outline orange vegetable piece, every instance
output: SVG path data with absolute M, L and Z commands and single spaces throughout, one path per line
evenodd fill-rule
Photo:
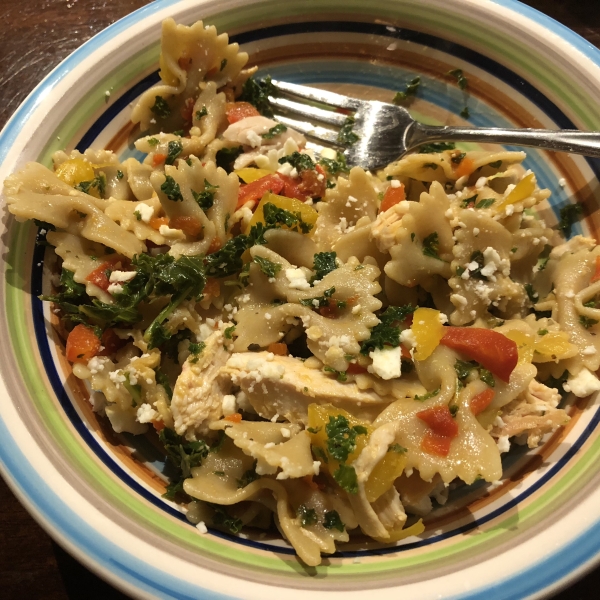
M 283 356 L 287 356 L 288 350 L 287 344 L 280 342 L 276 342 L 270 344 L 267 349 L 267 351 L 272 353 L 275 355 Z
M 489 406 L 493 399 L 495 395 L 495 390 L 489 388 L 475 395 L 470 401 L 469 405 L 473 414 L 473 415 L 477 415 L 483 411 Z
M 349 374 L 360 374 L 368 372 L 366 368 L 356 363 L 350 363 L 346 371 Z
M 211 242 L 210 246 L 207 250 L 207 254 L 210 254 L 215 252 L 219 250 L 222 246 L 221 242 L 218 237 L 215 237 Z
M 159 432 L 165 428 L 164 422 L 162 421 L 153 420 L 152 423 L 153 426 L 156 431 Z
M 379 211 L 384 212 L 393 206 L 405 200 L 405 189 L 403 183 L 398 187 L 389 187 L 386 191 L 383 199 L 381 203 Z
M 182 230 L 187 235 L 194 237 L 198 237 L 202 233 L 203 227 L 201 222 L 198 218 L 190 216 L 179 216 L 172 219 L 168 225 L 172 228 Z
M 255 116 L 260 116 L 259 111 L 251 104 L 247 102 L 235 102 L 231 103 L 227 103 L 225 110 L 227 119 L 230 124 L 232 124 L 245 118 Z
M 161 225 L 169 225 L 169 221 L 168 217 L 152 217 L 149 221 L 149 225 L 156 230 L 159 230 Z
M 281 194 L 282 195 L 289 198 L 294 198 L 304 202 L 308 195 L 301 190 L 302 180 L 293 178 L 290 176 L 279 174 L 278 176 L 283 180 L 284 184 Z
M 423 438 L 420 445 L 422 450 L 431 454 L 446 457 L 450 450 L 452 438 L 435 434 L 431 431 L 428 431 Z
M 590 278 L 590 283 L 593 283 L 599 280 L 600 280 L 600 256 L 596 257 L 595 267 L 595 271 L 591 279 Z
M 277 194 L 283 189 L 285 184 L 282 178 L 277 174 L 271 174 L 240 187 L 238 194 L 237 210 L 250 201 L 258 202 L 267 192 Z
M 475 169 L 474 161 L 470 158 L 466 157 L 455 167 L 454 172 L 457 178 L 464 176 L 469 176 Z
M 416 413 L 416 416 L 427 424 L 433 433 L 437 434 L 439 436 L 445 436 L 451 438 L 455 437 L 458 433 L 458 426 L 456 422 L 453 418 L 447 405 L 432 407 L 420 412 Z
M 239 413 L 233 413 L 235 414 L 228 415 L 224 417 L 224 420 L 235 423 L 240 423 L 242 420 L 242 415 Z
M 219 281 L 215 278 L 208 278 L 204 288 L 203 295 L 217 298 L 220 294 L 220 285 Z
M 106 292 L 110 284 L 108 271 L 114 270 L 115 265 L 122 260 L 120 256 L 115 256 L 115 258 L 104 262 L 86 276 L 86 281 L 91 282 Z
M 101 342 L 92 329 L 82 324 L 77 324 L 69 334 L 66 343 L 66 359 L 73 363 L 85 363 L 98 354 L 101 344 Z
M 157 153 L 153 155 L 152 163 L 153 161 L 153 167 L 157 167 L 165 162 L 167 155 L 161 153 Z
M 481 328 L 453 327 L 445 327 L 445 332 L 440 343 L 446 346 L 463 353 L 471 359 L 476 361 L 504 381 L 508 382 L 511 374 L 518 362 L 518 352 L 517 343 L 498 332 Z

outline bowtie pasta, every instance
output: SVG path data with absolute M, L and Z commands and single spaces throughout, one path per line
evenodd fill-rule
M 341 153 L 313 155 L 304 136 L 274 121 L 268 100 L 269 80 L 257 81 L 246 65 L 249 56 L 212 27 L 177 25 L 169 19 L 163 24 L 160 83 L 143 94 L 131 114 L 140 131 L 135 147 L 147 155 L 142 162 L 99 149 L 55 153 L 53 170 L 32 162 L 4 182 L 8 210 L 20 221 L 34 219 L 46 230 L 57 274 L 52 295 L 44 296 L 59 312 L 58 326 L 75 376 L 88 382 L 95 406 L 116 432 L 157 435 L 179 474 L 166 488 L 165 498 L 186 505 L 188 518 L 204 533 L 207 526 L 238 533 L 242 527 L 278 530 L 307 565 L 315 565 L 358 531 L 384 544 L 423 533 L 422 517 L 447 500 L 451 482 L 498 481 L 502 476 L 501 456 L 515 442 L 535 446 L 570 417 L 559 405 L 563 389 L 583 398 L 600 388 L 595 372 L 600 367 L 600 250 L 593 240 L 578 235 L 568 240 L 545 224 L 535 209 L 550 196 L 523 167 L 524 152 L 464 152 L 449 144 L 431 145 L 375 174 L 347 166 Z

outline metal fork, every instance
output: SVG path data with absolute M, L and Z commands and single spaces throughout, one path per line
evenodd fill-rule
M 464 141 L 509 144 L 600 157 L 600 132 L 586 132 L 574 130 L 517 129 L 438 126 L 425 125 L 414 120 L 404 107 L 378 101 L 366 101 L 306 86 L 273 80 L 272 83 L 279 95 L 268 97 L 275 110 L 275 119 L 315 140 L 343 151 L 348 165 L 361 167 L 371 170 L 382 168 L 423 144 L 439 142 Z M 352 131 L 358 135 L 358 140 L 350 145 L 339 142 L 339 130 L 347 124 L 349 116 L 354 119 Z M 319 104 L 329 108 L 320 108 L 306 102 Z M 318 153 L 323 147 L 318 145 L 314 147 Z M 335 108 L 342 109 L 345 113 L 335 112 Z M 327 124 L 334 128 L 324 127 L 318 123 Z M 298 116 L 309 120 L 299 120 L 293 116 Z

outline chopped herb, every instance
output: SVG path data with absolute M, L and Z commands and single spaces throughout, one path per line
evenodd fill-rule
M 336 529 L 342 533 L 345 529 L 345 525 L 341 519 L 338 512 L 334 510 L 324 512 L 323 525 L 325 529 Z
M 253 261 L 258 264 L 261 270 L 266 276 L 270 278 L 274 278 L 281 269 L 282 267 L 281 263 L 276 263 L 268 259 L 258 256 L 254 256 Z
M 296 169 L 298 173 L 305 170 L 312 170 L 315 168 L 315 164 L 309 155 L 296 151 L 295 150 L 292 154 L 284 156 L 277 161 L 281 164 L 288 163 L 292 165 Z
M 213 523 L 215 526 L 224 528 L 234 534 L 239 533 L 243 526 L 243 522 L 238 518 L 231 517 L 227 511 L 221 506 L 216 504 L 208 503 L 209 505 L 215 512 L 213 516 Z
M 194 343 L 195 342 L 190 342 L 188 347 L 190 354 L 192 357 L 190 361 L 192 363 L 196 363 L 199 359 L 199 358 L 206 346 L 204 342 Z
M 311 447 L 313 454 L 325 464 L 328 464 L 328 459 L 327 455 L 324 450 L 320 447 L 315 445 L 312 445 Z
M 464 75 L 462 69 L 455 69 L 448 72 L 448 76 L 449 75 L 456 77 L 458 85 L 461 90 L 465 90 L 468 86 L 468 80 Z
M 241 478 L 236 480 L 238 489 L 246 488 L 246 486 L 260 478 L 256 471 L 256 467 L 257 461 L 255 460 L 252 468 L 244 472 Z
M 258 352 L 261 350 L 261 346 L 259 344 L 255 343 L 250 343 L 252 344 L 248 345 L 248 351 L 253 352 Z
M 217 152 L 215 156 L 215 160 L 217 167 L 223 168 L 227 173 L 233 172 L 233 165 L 235 161 L 243 151 L 242 145 L 237 147 L 227 148 L 223 148 Z
M 173 134 L 178 136 L 181 137 L 184 135 L 184 131 L 181 129 L 179 130 L 177 130 L 173 131 Z
M 478 363 L 474 361 L 465 361 L 457 359 L 454 366 L 457 376 L 460 382 L 464 384 L 466 380 L 472 371 L 478 367 Z
M 434 232 L 429 235 L 423 240 L 423 246 L 422 251 L 423 255 L 440 260 L 441 260 L 438 251 L 439 248 L 438 233 Z
M 419 154 L 430 153 L 439 153 L 448 150 L 454 150 L 456 146 L 454 143 L 442 142 L 436 142 L 432 143 L 426 144 L 420 147 L 418 152 Z
M 570 237 L 572 227 L 584 210 L 581 204 L 570 204 L 560 209 L 560 219 L 558 227 L 566 238 Z
M 461 208 L 468 208 L 475 205 L 477 198 L 477 194 L 474 195 L 461 201 Z
M 435 163 L 426 163 L 422 166 L 425 168 L 429 168 L 435 170 L 437 169 L 439 165 Z
M 537 331 L 538 335 L 543 336 L 549 333 L 547 329 L 541 329 Z
M 416 395 L 414 396 L 414 400 L 421 402 L 423 402 L 438 395 L 440 393 L 441 389 L 442 388 L 438 388 L 421 396 L 420 395 Z
M 539 298 L 539 294 L 535 291 L 532 284 L 528 283 L 524 285 L 524 288 L 530 301 L 533 303 L 537 302 Z
M 323 427 L 319 426 L 315 428 L 311 427 L 308 427 L 307 430 L 310 433 L 315 434 L 319 433 L 322 429 L 322 428 Z
M 162 118 L 166 118 L 171 115 L 171 109 L 166 101 L 162 96 L 155 96 L 155 101 L 154 105 L 150 109 L 152 113 L 154 113 L 157 117 Z
M 495 380 L 491 372 L 483 367 L 479 369 L 479 375 L 480 379 L 490 387 L 495 387 Z
M 410 81 L 406 86 L 404 91 L 397 92 L 393 98 L 393 103 L 399 105 L 404 103 L 410 97 L 415 96 L 417 92 L 420 85 L 420 78 L 421 77 L 417 76 Z
M 466 106 L 465 106 L 460 113 L 460 116 L 466 119 L 468 119 L 470 116 L 470 112 L 468 107 Z
M 598 320 L 593 319 L 585 316 L 584 315 L 580 315 L 579 317 L 579 321 L 582 326 L 587 329 L 598 323 Z
M 296 514 L 299 520 L 302 527 L 307 527 L 316 524 L 318 520 L 315 509 L 309 508 L 302 504 L 297 508 Z
M 300 304 L 313 308 L 321 308 L 329 305 L 330 299 L 335 292 L 335 287 L 332 287 L 324 291 L 323 295 L 318 297 L 305 299 L 300 299 Z
M 196 111 L 195 115 L 195 119 L 199 121 L 202 117 L 207 116 L 208 112 L 206 107 L 204 104 L 202 108 L 203 109 Z
M 538 257 L 537 266 L 536 264 L 537 271 L 542 271 L 545 269 L 550 258 L 550 253 L 552 249 L 552 246 L 546 244 L 543 250 Z
M 345 173 L 349 172 L 349 168 L 347 164 L 346 159 L 343 153 L 337 152 L 336 159 L 320 158 L 318 164 L 322 165 L 324 168 L 330 175 L 335 176 L 341 173 Z
M 490 163 L 489 164 L 490 167 L 495 168 L 499 168 L 502 164 L 502 160 L 500 160 Z
M 227 59 L 222 59 L 220 66 L 220 71 L 223 71 L 227 64 Z
M 337 257 L 336 252 L 322 252 L 318 253 L 315 253 L 313 259 L 313 270 L 315 271 L 315 275 L 312 281 L 318 281 L 324 278 L 328 274 L 338 268 L 337 263 Z
M 155 373 L 156 383 L 163 387 L 168 397 L 172 399 L 173 392 L 168 378 L 164 372 L 159 368 L 154 371 Z
M 407 452 L 407 448 L 404 447 L 397 443 L 393 443 L 395 444 L 391 444 L 388 448 L 388 452 L 394 452 L 399 454 L 403 454 Z
M 483 253 L 479 250 L 477 250 L 472 253 L 469 261 L 470 263 L 475 262 L 478 266 L 475 270 L 470 270 L 470 278 L 473 278 L 482 280 L 487 281 L 487 277 L 481 273 L 481 269 L 484 267 L 485 263 Z
M 134 407 L 141 403 L 142 393 L 142 389 L 140 384 L 132 384 L 130 380 L 131 373 L 125 371 L 125 380 L 122 384 L 132 397 L 132 402 L 131 406 Z
M 452 163 L 457 165 L 461 163 L 464 158 L 465 158 L 466 154 L 465 152 L 460 152 L 455 154 L 451 157 L 451 161 Z
M 496 199 L 492 198 L 486 198 L 488 199 L 483 199 L 479 201 L 476 205 L 476 208 L 488 208 L 494 204 Z
M 338 371 L 333 368 L 329 366 L 324 366 L 322 371 L 332 373 L 336 375 L 338 381 L 343 382 L 347 381 L 347 375 L 345 371 Z
M 183 201 L 183 196 L 182 196 L 179 184 L 174 180 L 172 176 L 166 175 L 165 182 L 161 186 L 161 190 L 166 196 L 169 200 L 174 201 Z
M 173 165 L 178 156 L 182 153 L 183 147 L 181 141 L 169 141 L 168 146 L 168 150 L 167 157 L 165 160 L 165 165 Z
M 122 171 L 121 170 L 117 170 L 116 175 L 117 179 L 120 180 L 122 179 L 124 175 Z
M 352 117 L 348 117 L 340 129 L 337 138 L 337 140 L 340 144 L 350 146 L 357 142 L 359 140 L 359 136 L 353 132 L 353 128 L 355 120 Z
M 455 418 L 458 412 L 459 408 L 459 406 L 455 404 L 453 404 L 449 406 L 449 411 L 453 419 L 454 418 Z
M 34 224 L 41 229 L 45 229 L 47 231 L 45 232 L 51 231 L 55 231 L 56 227 L 50 223 L 36 219 L 33 219 Z
M 255 80 L 252 76 L 246 80 L 243 86 L 241 95 L 236 100 L 248 102 L 254 106 L 264 116 L 273 118 L 273 110 L 269 100 L 269 96 L 277 96 L 277 89 L 272 85 L 270 77 L 260 80 Z
M 358 484 L 356 472 L 354 467 L 340 464 L 339 468 L 333 473 L 333 477 L 340 487 L 350 494 L 356 494 L 358 491 Z
M 339 462 L 343 463 L 347 461 L 349 455 L 353 453 L 356 448 L 356 436 L 367 432 L 362 428 L 358 430 L 356 427 L 350 427 L 348 420 L 342 415 L 333 416 L 329 415 L 329 421 L 325 427 L 327 435 L 327 450 L 330 456 Z
M 279 122 L 278 124 L 273 127 L 269 129 L 267 133 L 261 134 L 262 139 L 271 139 L 287 131 L 287 127 Z
M 221 477 L 225 476 L 225 472 L 223 471 L 213 471 L 213 475 L 215 475 Z
M 198 204 L 202 210 L 206 211 L 212 207 L 214 203 L 214 199 L 215 191 L 218 187 L 211 184 L 204 178 L 204 183 L 205 189 L 201 192 L 196 192 L 192 190 L 192 194 L 195 200 Z
M 410 304 L 400 307 L 389 306 L 384 312 L 379 315 L 380 323 L 371 329 L 371 334 L 369 339 L 361 343 L 361 354 L 367 355 L 375 349 L 383 349 L 385 346 L 396 347 L 400 345 L 400 325 L 417 309 Z
M 103 197 L 105 193 L 106 183 L 106 179 L 105 174 L 101 173 L 93 179 L 89 181 L 85 181 L 78 183 L 80 184 L 75 185 L 75 189 L 83 192 L 89 194 L 91 189 L 96 189 L 100 197 Z M 84 215 L 86 217 L 85 213 L 79 213 Z
M 152 147 L 154 147 L 158 145 L 159 144 L 159 140 L 156 138 L 155 137 L 147 139 L 147 143 Z

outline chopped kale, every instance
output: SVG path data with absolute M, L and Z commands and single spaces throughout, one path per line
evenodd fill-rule
M 359 137 L 353 130 L 355 120 L 351 117 L 348 117 L 340 129 L 338 133 L 337 140 L 341 145 L 351 146 L 359 140 Z
M 403 454 L 407 452 L 407 448 L 404 447 L 397 443 L 393 443 L 395 444 L 391 444 L 388 448 L 388 452 L 394 452 L 398 454 Z
M 318 164 L 322 165 L 327 172 L 332 176 L 335 176 L 341 173 L 345 173 L 349 172 L 349 168 L 346 161 L 345 155 L 341 152 L 337 152 L 336 159 L 320 158 Z
M 78 183 L 80 184 L 75 185 L 75 189 L 83 192 L 89 194 L 92 189 L 96 189 L 100 197 L 104 197 L 106 186 L 106 178 L 104 174 L 100 173 L 93 179 L 89 181 L 85 181 Z
M 261 134 L 262 139 L 272 139 L 277 136 L 287 131 L 287 127 L 279 122 L 278 124 L 269 129 L 267 133 Z
M 171 114 L 171 108 L 163 97 L 157 95 L 155 97 L 155 101 L 154 105 L 150 109 L 153 114 L 160 118 L 168 118 Z
M 487 281 L 487 277 L 481 273 L 481 269 L 484 267 L 485 263 L 483 253 L 479 250 L 477 250 L 472 253 L 470 258 L 469 263 L 475 262 L 478 265 L 476 269 L 469 271 L 470 275 L 470 278 L 478 279 L 482 280 Z
M 533 285 L 530 283 L 526 283 L 528 284 L 524 284 L 524 288 L 530 301 L 534 303 L 538 301 L 539 297 L 538 293 L 534 290 Z
M 234 326 L 227 327 L 224 331 L 224 336 L 225 338 L 230 340 L 233 339 L 233 334 L 236 328 L 235 324 Z
M 190 342 L 188 347 L 190 354 L 190 359 L 189 359 L 191 363 L 197 363 L 200 357 L 206 346 L 204 342 L 194 343 L 196 342 Z
M 396 347 L 400 345 L 400 330 L 399 326 L 417 309 L 411 305 L 406 305 L 401 307 L 396 307 L 390 306 L 384 312 L 379 315 L 380 323 L 371 329 L 371 333 L 370 338 L 361 344 L 361 354 L 367 355 L 375 349 L 382 349 L 386 346 Z
M 167 156 L 165 160 L 165 165 L 173 165 L 175 161 L 181 153 L 183 149 L 183 145 L 182 145 L 181 141 L 177 140 L 178 141 L 169 141 L 168 146 Z
M 470 112 L 468 107 L 466 105 L 461 111 L 459 114 L 460 114 L 460 116 L 466 119 L 468 119 L 470 116 Z
M 223 148 L 217 152 L 215 156 L 215 160 L 217 167 L 223 168 L 227 173 L 233 172 L 233 165 L 235 161 L 243 152 L 243 146 L 239 146 L 237 147 L 227 148 Z
M 318 521 L 317 515 L 315 509 L 309 508 L 302 504 L 297 508 L 296 514 L 302 527 L 307 527 L 316 524 Z
M 599 322 L 598 320 L 587 317 L 583 315 L 579 315 L 579 322 L 584 328 L 588 329 L 595 325 Z
M 314 225 L 304 222 L 300 212 L 294 213 L 278 207 L 274 203 L 267 202 L 263 207 L 263 212 L 265 223 L 265 229 L 277 228 L 279 226 L 284 225 L 293 231 L 304 233 L 308 233 Z
M 336 529 L 342 533 L 345 529 L 345 525 L 341 519 L 339 513 L 334 510 L 324 512 L 323 525 L 325 529 Z
M 192 189 L 192 194 L 195 200 L 203 211 L 210 209 L 214 203 L 214 199 L 215 191 L 218 187 L 211 184 L 205 179 L 204 184 L 205 189 L 201 192 L 196 192 Z
M 315 164 L 309 155 L 296 151 L 295 150 L 292 154 L 284 156 L 277 161 L 281 164 L 288 163 L 292 165 L 296 169 L 298 173 L 305 170 L 312 170 L 315 168 Z
M 313 270 L 315 271 L 315 275 L 313 281 L 317 281 L 322 279 L 329 273 L 337 269 L 337 257 L 336 252 L 322 252 L 314 254 L 313 263 Z
M 249 469 L 243 473 L 241 478 L 236 480 L 238 489 L 245 488 L 246 486 L 260 478 L 260 475 L 257 474 L 256 469 L 257 461 L 255 460 L 253 465 L 251 469 Z
M 122 171 L 117 169 L 116 176 L 118 180 L 122 180 L 124 175 Z
M 543 336 L 548 334 L 550 332 L 546 329 L 539 329 L 537 333 L 538 335 Z
M 166 195 L 169 200 L 174 201 L 183 201 L 183 196 L 182 196 L 179 184 L 174 180 L 172 176 L 166 175 L 165 182 L 161 186 L 161 191 Z
M 420 147 L 418 152 L 419 154 L 430 153 L 439 153 L 448 150 L 454 150 L 456 146 L 454 143 L 444 142 L 436 142 L 432 143 L 426 144 Z
M 202 109 L 195 112 L 195 119 L 198 120 L 199 120 L 203 117 L 208 115 L 208 113 L 207 109 L 205 105 L 203 105 Z
M 483 367 L 479 369 L 479 375 L 480 379 L 490 387 L 495 387 L 495 380 L 491 372 Z
M 156 138 L 155 137 L 147 139 L 147 143 L 152 147 L 154 147 L 158 145 L 159 144 L 159 140 Z
M 419 75 L 410 81 L 406 86 L 404 90 L 397 92 L 393 98 L 393 103 L 398 105 L 402 104 L 411 97 L 415 96 L 419 88 L 421 82 Z
M 330 299 L 335 292 L 335 287 L 332 287 L 325 290 L 322 296 L 316 297 L 315 298 L 301 299 L 300 302 L 303 306 L 314 308 L 321 308 L 330 305 Z
M 281 263 L 277 263 L 265 258 L 258 256 L 253 257 L 253 261 L 258 264 L 261 270 L 267 277 L 271 278 L 275 277 L 282 267 Z
M 329 460 L 327 455 L 324 450 L 320 447 L 312 444 L 311 448 L 314 455 L 325 464 L 328 464 Z
M 132 384 L 130 380 L 130 376 L 131 376 L 129 372 L 124 372 L 125 380 L 123 383 L 124 388 L 127 390 L 132 398 L 132 402 L 131 406 L 134 407 L 141 403 L 142 397 L 142 389 L 140 384 Z
M 220 527 L 226 529 L 232 533 L 235 534 L 240 532 L 243 526 L 243 522 L 239 518 L 235 518 L 229 515 L 229 514 L 224 507 L 216 504 L 208 503 L 210 507 L 214 510 L 213 523 L 216 527 Z
M 252 343 L 248 345 L 248 351 L 253 352 L 258 352 L 261 350 L 261 346 L 259 344 L 255 343 Z
M 579 204 L 569 204 L 560 209 L 560 219 L 558 227 L 566 238 L 570 238 L 572 227 L 583 212 L 583 207 Z
M 451 162 L 456 165 L 460 164 L 465 157 L 466 157 L 466 153 L 464 152 L 458 152 L 460 153 L 455 153 L 451 158 Z
M 331 367 L 327 365 L 323 367 L 323 371 L 326 372 L 330 373 L 335 374 L 338 381 L 343 382 L 347 381 L 347 373 L 344 371 L 339 371 Z
M 158 367 L 155 371 L 155 375 L 156 383 L 162 386 L 170 399 L 172 398 L 173 392 L 168 378 L 164 372 Z
M 426 256 L 439 260 L 441 260 L 438 250 L 439 250 L 438 232 L 433 232 L 424 239 L 423 242 L 422 253 Z
M 356 439 L 357 435 L 365 434 L 366 430 L 363 428 L 351 427 L 346 417 L 342 415 L 334 416 L 329 415 L 329 421 L 324 428 L 327 434 L 327 450 L 330 456 L 339 462 L 344 463 L 356 448 Z
M 497 168 L 501 167 L 502 163 L 502 160 L 499 160 L 491 163 L 489 163 L 489 166 L 493 168 Z
M 495 202 L 495 198 L 486 198 L 488 199 L 483 199 L 478 202 L 477 201 L 476 208 L 488 208 L 492 206 Z
M 464 75 L 462 69 L 455 69 L 448 72 L 448 75 L 454 76 L 457 80 L 458 85 L 461 90 L 465 90 L 468 86 L 468 80 Z
M 339 468 L 333 473 L 333 477 L 340 487 L 350 494 L 354 494 L 358 493 L 358 484 L 356 472 L 354 467 L 343 464 L 340 464 Z
M 238 97 L 238 101 L 242 101 L 249 102 L 264 116 L 273 118 L 273 110 L 269 100 L 269 96 L 277 96 L 277 91 L 271 82 L 271 78 L 268 76 L 263 80 L 255 80 L 252 76 L 244 83 L 241 95 Z
M 468 208 L 472 206 L 475 206 L 475 203 L 477 199 L 477 194 L 474 195 L 469 197 L 462 200 L 460 204 L 461 208 Z

